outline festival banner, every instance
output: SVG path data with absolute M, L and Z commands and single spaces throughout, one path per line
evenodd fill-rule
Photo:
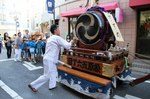
M 48 13 L 54 13 L 55 1 L 56 0 L 48 0 L 46 1 L 47 9 Z

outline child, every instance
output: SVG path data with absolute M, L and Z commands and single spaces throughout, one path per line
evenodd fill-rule
M 35 54 L 36 52 L 36 57 L 38 61 L 40 61 L 42 53 L 42 44 L 41 37 L 39 36 L 36 41 L 36 47 L 35 52 L 36 50 Z
M 29 49 L 31 56 L 31 61 L 35 63 L 36 63 L 35 58 L 35 48 L 36 44 L 34 40 L 30 40 L 28 43 L 29 47 Z
M 45 53 L 46 41 L 44 40 L 42 40 L 41 42 L 42 48 L 42 52 L 44 56 Z
M 22 60 L 24 60 L 28 61 L 29 59 L 28 50 L 28 46 L 26 37 L 23 37 L 22 48 L 21 54 Z

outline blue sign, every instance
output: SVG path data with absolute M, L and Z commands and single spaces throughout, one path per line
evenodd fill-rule
M 54 5 L 55 7 L 54 3 L 55 5 L 55 0 L 47 0 L 46 2 L 48 13 L 53 13 L 54 11 Z

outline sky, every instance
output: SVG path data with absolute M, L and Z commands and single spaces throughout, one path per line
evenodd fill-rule
M 45 4 L 44 0 L 8 0 L 12 2 L 9 3 L 11 4 L 13 8 L 9 10 L 12 10 L 13 9 L 12 13 L 13 12 L 17 11 L 15 12 L 20 13 L 21 13 L 22 16 L 23 14 L 22 18 L 23 16 L 26 17 L 24 16 L 29 17 L 34 17 L 41 14 L 45 10 L 44 7 L 45 6 L 44 2 Z

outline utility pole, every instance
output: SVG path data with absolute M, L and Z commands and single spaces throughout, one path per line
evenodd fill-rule
M 16 35 L 17 33 L 17 27 L 19 27 L 18 17 L 16 15 L 14 18 L 16 30 Z
M 55 23 L 55 0 L 46 0 L 47 7 L 48 13 L 53 14 L 53 23 Z
M 54 6 L 54 10 L 53 10 L 53 19 L 54 19 L 53 24 L 55 24 L 55 6 Z M 55 4 L 54 4 L 55 5 Z
M 53 24 L 55 24 L 55 0 L 54 0 L 53 11 L 53 20 L 54 18 Z

